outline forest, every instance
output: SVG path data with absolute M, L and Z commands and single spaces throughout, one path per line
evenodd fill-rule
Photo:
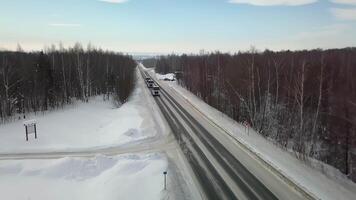
M 103 95 L 104 100 L 112 99 L 118 106 L 125 102 L 133 89 L 135 82 L 135 71 L 136 64 L 131 56 L 121 54 L 102 50 L 94 47 L 90 44 L 85 48 L 77 42 L 73 47 L 65 48 L 61 44 L 57 47 L 53 45 L 40 52 L 24 52 L 19 45 L 16 51 L 0 51 L 0 117 L 1 123 L 19 118 L 25 118 L 27 112 L 36 112 L 49 110 L 62 107 L 73 102 L 73 100 L 80 100 L 86 103 L 91 96 Z
M 284 51 L 275 52 L 270 50 L 260 51 L 252 47 L 249 51 L 230 54 L 217 52 L 209 53 L 201 53 L 197 55 L 173 55 L 158 57 L 156 61 L 148 60 L 149 66 L 155 67 L 157 73 L 163 73 L 176 72 L 178 83 L 199 97 L 204 101 L 239 122 L 247 121 L 257 132 L 280 147 L 293 152 L 300 160 L 316 159 L 335 167 L 348 176 L 352 180 L 356 182 L 356 48 L 322 50 Z

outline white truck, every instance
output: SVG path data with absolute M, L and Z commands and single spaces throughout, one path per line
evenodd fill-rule
M 151 90 L 152 95 L 155 96 L 160 96 L 160 90 L 159 86 L 155 85 L 154 85 Z

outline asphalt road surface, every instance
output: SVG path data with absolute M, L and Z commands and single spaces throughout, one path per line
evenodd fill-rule
M 171 128 L 178 143 L 190 165 L 207 199 L 271 199 L 314 199 L 301 191 L 300 189 L 285 181 L 277 174 L 276 174 L 242 147 L 234 139 L 212 123 L 177 94 L 164 84 L 154 78 L 144 69 L 140 69 L 143 78 L 150 77 L 160 88 L 160 96 L 154 97 L 156 102 Z

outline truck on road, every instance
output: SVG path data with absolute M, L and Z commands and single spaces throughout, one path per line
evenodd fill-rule
M 160 96 L 160 90 L 159 86 L 155 85 L 152 87 L 152 88 L 151 92 L 153 96 Z

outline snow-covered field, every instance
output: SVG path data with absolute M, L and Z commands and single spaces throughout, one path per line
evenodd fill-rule
M 141 95 L 144 88 L 137 87 L 129 101 L 118 108 L 114 108 L 112 101 L 103 101 L 101 97 L 92 98 L 89 103 L 77 102 L 75 104 L 67 106 L 62 110 L 51 111 L 47 113 L 41 113 L 28 115 L 26 119 L 36 119 L 37 123 L 38 139 L 34 139 L 34 134 L 30 135 L 28 143 L 25 139 L 25 131 L 23 123 L 21 120 L 14 122 L 0 125 L 0 153 L 33 152 L 66 151 L 70 151 L 84 149 L 91 149 L 122 145 L 154 136 L 158 133 L 155 125 L 145 97 Z
M 87 200 L 148 199 L 199 199 L 200 195 L 192 179 L 188 168 L 167 125 L 144 82 L 137 71 L 138 78 L 136 87 L 128 102 L 116 109 L 110 101 L 103 101 L 101 97 L 92 98 L 88 103 L 76 102 L 75 104 L 66 106 L 63 110 L 58 110 L 42 113 L 27 115 L 27 119 L 37 119 L 38 140 L 34 139 L 34 135 L 30 135 L 29 142 L 25 140 L 23 121 L 18 121 L 0 125 L 0 199 L 13 200 L 30 200 L 83 199 Z M 168 187 L 166 191 L 163 190 L 163 173 L 168 170 Z
M 131 154 L 109 157 L 103 156 L 99 156 L 92 158 L 63 158 L 59 159 L 0 161 L 0 199 L 13 200 L 76 200 L 80 199 L 91 200 L 99 200 L 103 199 L 107 200 L 128 199 L 160 199 L 163 188 L 164 182 L 162 171 L 167 170 L 167 161 L 165 155 L 156 153 L 150 154 Z
M 312 161 L 312 165 L 319 165 L 318 169 L 312 167 L 308 164 L 296 159 L 294 155 L 279 148 L 272 143 L 261 136 L 251 129 L 247 132 L 246 128 L 224 114 L 204 102 L 196 96 L 184 88 L 180 86 L 175 82 L 163 82 L 161 83 L 166 83 L 172 91 L 179 94 L 196 109 L 200 112 L 207 118 L 223 129 L 235 138 L 241 143 L 285 176 L 317 198 L 328 200 L 343 199 L 348 199 L 352 200 L 356 199 L 356 184 L 349 180 L 340 172 L 336 169 L 330 166 Z M 156 74 L 157 79 L 163 75 Z M 321 166 L 324 171 L 324 174 L 320 170 Z M 150 70 L 152 74 L 155 71 Z
M 166 80 L 164 79 L 172 81 L 175 80 L 175 74 L 171 73 L 167 74 L 156 74 L 156 78 L 159 80 Z

